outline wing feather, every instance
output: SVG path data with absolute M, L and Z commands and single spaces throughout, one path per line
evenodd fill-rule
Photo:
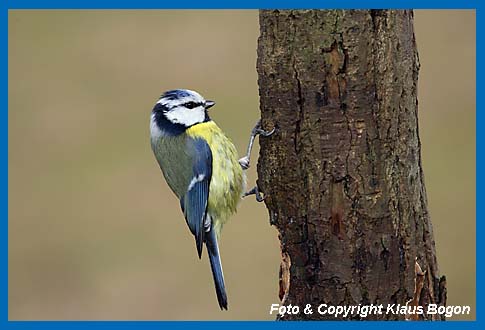
M 181 199 L 181 206 L 188 226 L 195 237 L 197 250 L 199 257 L 201 257 L 205 231 L 204 226 L 204 222 L 207 212 L 209 193 L 209 189 L 212 172 L 212 154 L 209 146 L 203 139 L 188 139 L 188 150 L 192 153 L 193 165 L 193 174 L 188 186 L 186 194 Z

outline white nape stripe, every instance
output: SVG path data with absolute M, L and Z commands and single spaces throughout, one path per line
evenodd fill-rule
M 192 109 L 188 109 L 184 107 L 179 107 L 165 113 L 166 118 L 173 123 L 177 123 L 189 127 L 198 123 L 202 123 L 205 118 L 205 108 L 202 106 L 200 106 Z
M 190 102 L 201 103 L 205 103 L 205 99 L 199 94 L 197 92 L 191 91 L 189 91 L 193 94 L 184 97 L 175 99 L 167 98 L 161 98 L 157 103 L 167 107 L 172 108 L 185 103 Z
M 196 183 L 201 182 L 203 179 L 204 181 L 205 176 L 204 174 L 200 174 L 197 176 L 192 178 L 192 179 L 188 187 L 187 191 L 189 191 L 194 187 Z
M 189 95 L 185 96 L 181 98 L 174 99 L 166 98 L 161 98 L 157 103 L 164 105 L 169 105 L 174 106 L 182 104 L 188 102 L 192 101 L 198 103 L 204 103 L 205 99 L 197 92 L 192 90 L 185 90 Z
M 151 138 L 152 140 L 156 140 L 165 134 L 160 130 L 160 129 L 157 124 L 155 119 L 155 115 L 156 114 L 152 113 L 150 119 L 150 130 Z
M 194 102 L 200 102 L 192 96 L 188 96 L 186 97 L 175 99 L 168 99 L 164 98 L 160 99 L 157 103 L 163 105 L 163 106 L 167 106 L 170 108 L 186 103 L 191 101 Z

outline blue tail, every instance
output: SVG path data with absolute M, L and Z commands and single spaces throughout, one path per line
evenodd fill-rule
M 206 243 L 213 276 L 217 297 L 221 309 L 227 309 L 227 299 L 222 268 L 217 241 L 215 231 L 212 227 L 211 230 L 207 233 L 206 237 Z

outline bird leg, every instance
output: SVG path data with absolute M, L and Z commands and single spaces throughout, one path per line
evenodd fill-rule
M 261 126 L 261 120 L 258 120 L 258 121 L 252 130 L 251 133 L 247 150 L 247 155 L 239 159 L 239 163 L 243 169 L 243 170 L 247 170 L 250 166 L 250 156 L 251 152 L 254 142 L 255 138 L 257 135 L 261 135 L 265 137 L 271 136 L 275 131 L 275 128 L 269 132 L 262 129 Z
M 256 196 L 256 200 L 257 202 L 261 202 L 264 201 L 264 197 L 261 194 L 258 187 L 256 186 L 249 190 L 248 192 L 244 193 L 243 198 L 248 196 L 250 195 L 254 195 Z
M 250 166 L 250 157 L 255 138 L 257 135 L 261 135 L 265 137 L 270 137 L 275 131 L 275 127 L 270 131 L 266 131 L 261 128 L 261 120 L 258 121 L 251 131 L 251 133 L 247 150 L 247 154 L 243 158 L 239 159 L 239 163 L 243 170 L 247 170 Z M 256 202 L 261 202 L 265 199 L 261 194 L 257 185 L 247 192 L 244 193 L 243 198 L 252 195 L 256 195 Z

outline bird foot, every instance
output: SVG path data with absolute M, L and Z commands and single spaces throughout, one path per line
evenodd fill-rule
M 250 168 L 250 156 L 251 152 L 254 142 L 255 136 L 260 135 L 264 137 L 268 137 L 275 133 L 276 129 L 277 128 L 274 128 L 270 131 L 266 131 L 261 128 L 261 120 L 258 120 L 258 121 L 251 131 L 251 133 L 247 150 L 247 154 L 243 158 L 239 159 L 239 163 L 243 169 L 244 170 L 246 170 Z
M 244 156 L 246 157 L 243 157 L 238 161 L 243 170 L 247 170 L 250 166 L 250 160 L 248 156 Z
M 251 195 L 255 195 L 257 203 L 258 202 L 263 202 L 265 197 L 261 195 L 261 193 L 257 185 L 250 190 L 248 192 L 244 193 L 243 198 L 248 196 Z

